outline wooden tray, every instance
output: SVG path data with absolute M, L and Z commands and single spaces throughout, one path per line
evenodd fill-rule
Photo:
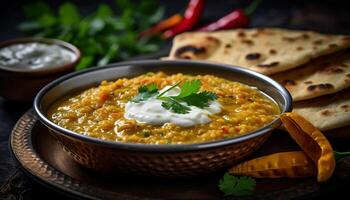
M 15 158 L 26 173 L 35 180 L 42 184 L 66 195 L 94 199 L 195 199 L 220 199 L 224 197 L 217 187 L 218 182 L 226 171 L 222 171 L 202 177 L 189 179 L 156 179 L 141 177 L 112 176 L 104 174 L 99 174 L 84 168 L 73 161 L 54 138 L 49 134 L 47 128 L 42 125 L 37 119 L 32 110 L 28 110 L 19 120 L 12 131 L 11 140 L 11 148 Z M 334 176 L 327 183 L 319 184 L 314 178 L 292 179 L 258 179 L 256 191 L 253 196 L 247 197 L 243 199 L 282 199 L 309 198 L 332 192 L 350 182 L 350 158 L 341 160 L 337 167 Z M 292 141 L 286 133 L 281 131 L 275 131 L 262 148 L 255 153 L 253 157 L 271 153 L 298 149 L 297 145 Z M 231 197 L 227 199 L 240 199 L 235 197 Z

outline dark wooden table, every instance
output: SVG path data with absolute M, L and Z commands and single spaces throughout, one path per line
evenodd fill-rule
M 350 4 L 345 1 L 339 1 L 329 0 L 320 2 L 309 0 L 303 1 L 299 0 L 289 1 L 265 0 L 253 16 L 252 23 L 252 27 L 280 27 L 296 29 L 306 29 L 329 33 L 346 34 L 350 35 Z M 21 115 L 32 106 L 32 102 L 24 103 L 8 102 L 0 97 L 0 199 L 37 199 L 40 197 L 46 199 L 66 199 L 66 198 L 32 181 L 25 175 L 21 171 L 12 158 L 9 149 L 8 141 L 11 130 L 13 126 Z M 21 0 L 19 1 L 11 1 L 0 7 L 0 23 L 1 27 L 0 32 L 0 41 L 21 36 L 15 25 L 24 19 L 20 11 L 24 3 L 29 2 L 28 0 Z M 217 18 L 231 11 L 235 8 L 245 6 L 248 2 L 245 0 L 236 1 L 218 0 L 207 0 L 205 11 L 201 24 Z M 187 0 L 179 0 L 177 1 L 161 1 L 161 3 L 167 5 L 167 13 L 173 13 L 182 9 L 186 4 Z M 84 12 L 88 12 L 96 7 L 96 1 L 91 1 L 79 0 L 75 1 Z M 345 194 L 348 192 L 341 188 L 340 190 L 326 196 L 330 198 L 337 194 Z M 60 2 L 51 0 L 49 2 L 56 7 Z M 107 1 L 108 4 L 114 1 Z M 346 143 L 350 141 L 341 141 Z M 19 85 L 14 87 L 22 87 Z

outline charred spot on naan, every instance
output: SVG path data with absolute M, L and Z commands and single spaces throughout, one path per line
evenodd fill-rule
M 270 49 L 269 52 L 269 53 L 273 55 L 277 53 L 278 52 L 274 49 Z
M 301 51 L 305 49 L 304 48 L 300 46 L 299 45 L 296 49 L 297 51 Z
M 328 116 L 332 114 L 332 113 L 333 112 L 328 109 L 324 109 L 326 110 L 322 110 L 320 113 L 321 115 Z
M 306 40 L 310 38 L 310 37 L 307 33 L 303 33 L 303 34 L 297 36 L 291 37 L 286 36 L 282 37 L 282 41 L 283 40 L 290 42 L 294 42 L 298 40 Z
M 247 39 L 242 39 L 240 42 L 244 44 L 249 46 L 253 46 L 254 44 L 255 43 L 251 40 Z
M 332 111 L 331 111 L 327 109 L 324 110 L 323 109 L 320 113 L 322 114 L 320 115 L 328 116 L 332 114 Z
M 285 87 L 292 86 L 298 85 L 296 84 L 298 83 L 294 80 L 286 79 L 287 80 L 283 80 L 282 83 Z
M 322 39 L 319 39 L 314 41 L 313 42 L 314 45 L 319 45 L 323 44 L 324 41 Z
M 350 74 L 347 74 L 345 78 L 345 82 L 349 84 L 350 84 Z
M 340 74 L 344 73 L 346 69 L 348 66 L 347 64 L 339 62 L 332 63 L 330 62 L 323 62 L 319 64 L 318 68 L 318 72 L 326 74 Z M 342 60 L 347 58 L 343 56 L 343 58 L 339 58 L 339 60 Z
M 260 35 L 276 35 L 276 31 L 272 29 L 266 28 L 258 28 L 250 35 L 253 37 L 258 37 Z
M 332 43 L 327 46 L 330 48 L 335 48 L 339 46 L 336 44 Z
M 321 73 L 330 74 L 336 74 L 343 73 L 344 71 L 343 67 L 344 68 L 347 66 L 345 65 L 346 66 L 339 64 L 340 65 L 336 64 L 326 63 L 322 63 L 319 67 L 318 71 Z
M 344 104 L 339 107 L 347 112 L 350 111 L 350 106 L 346 104 Z
M 332 84 L 328 83 L 323 83 L 321 84 L 311 85 L 307 87 L 307 90 L 311 92 L 313 92 L 325 90 L 334 89 L 334 86 Z
M 191 45 L 187 45 L 180 47 L 176 50 L 175 55 L 175 57 L 180 58 L 188 59 L 193 58 L 198 55 L 207 53 L 206 52 L 206 48 L 204 47 L 198 47 Z
M 263 56 L 259 53 L 250 53 L 246 55 L 245 58 L 246 60 L 250 61 L 254 61 L 258 60 Z
M 237 32 L 237 36 L 240 37 L 246 37 L 246 33 L 243 31 L 241 30 Z
M 312 81 L 305 81 L 304 84 L 312 84 L 314 82 Z
M 220 40 L 214 37 L 210 36 L 204 36 L 206 37 L 199 38 L 196 43 L 197 44 L 189 44 L 181 46 L 176 49 L 174 54 L 175 58 L 186 59 L 204 59 L 210 56 L 219 46 L 221 42 Z

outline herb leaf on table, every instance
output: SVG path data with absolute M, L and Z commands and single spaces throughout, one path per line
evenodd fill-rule
M 247 196 L 252 194 L 254 190 L 256 185 L 256 181 L 253 178 L 245 176 L 237 177 L 231 175 L 227 173 L 226 173 L 219 183 L 219 189 L 223 192 L 225 196 Z

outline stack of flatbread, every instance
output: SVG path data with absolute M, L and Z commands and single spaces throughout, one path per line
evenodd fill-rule
M 173 46 L 168 59 L 184 59 L 203 60 L 228 64 L 244 67 L 268 75 L 282 84 L 287 88 L 293 97 L 294 105 L 293 111 L 303 116 L 311 122 L 322 131 L 326 131 L 334 135 L 345 135 L 350 138 L 350 131 L 347 130 L 350 126 L 350 37 L 342 35 L 327 35 L 309 31 L 300 31 L 272 28 L 260 28 L 256 29 L 240 29 L 228 31 L 185 33 L 178 36 L 174 39 Z

